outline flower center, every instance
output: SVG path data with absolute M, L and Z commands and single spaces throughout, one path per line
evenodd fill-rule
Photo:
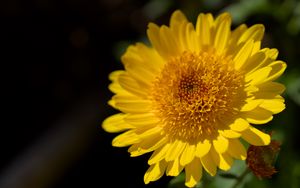
M 170 138 L 174 138 L 188 140 L 200 139 L 204 137 L 216 135 L 218 129 L 223 129 L 220 122 L 233 116 L 241 106 L 242 99 L 245 98 L 244 89 L 244 79 L 243 75 L 234 69 L 232 59 L 216 55 L 212 52 L 202 52 L 198 54 L 189 52 L 185 52 L 178 57 L 172 59 L 165 65 L 160 74 L 153 83 L 151 97 L 155 114 L 161 119 L 163 123 L 164 131 Z

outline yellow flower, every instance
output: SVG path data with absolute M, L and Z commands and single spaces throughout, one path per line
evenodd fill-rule
M 264 124 L 272 120 L 274 114 L 281 112 L 285 108 L 284 99 L 279 95 L 286 89 L 281 83 L 272 82 L 283 73 L 286 67 L 284 62 L 276 60 L 278 53 L 277 49 L 261 48 L 261 42 L 264 32 L 264 26 L 260 24 L 249 27 L 243 24 L 231 32 L 231 16 L 226 12 L 214 19 L 211 14 L 199 14 L 195 28 L 180 11 L 175 11 L 172 15 L 169 26 L 158 26 L 150 22 L 147 32 L 152 48 L 140 43 L 129 47 L 121 58 L 126 70 L 119 70 L 110 74 L 110 79 L 112 83 L 108 88 L 115 94 L 109 102 L 111 106 L 121 111 L 121 113 L 108 117 L 103 123 L 103 128 L 108 132 L 115 132 L 126 131 L 113 140 L 112 145 L 118 147 L 132 146 L 128 150 L 132 157 L 138 156 L 149 152 L 153 152 L 148 162 L 150 166 L 144 177 L 145 184 L 158 179 L 165 173 L 169 176 L 177 176 L 184 168 L 186 175 L 186 186 L 193 187 L 201 179 L 203 167 L 212 177 L 216 174 L 217 167 L 225 171 L 230 169 L 234 159 L 245 160 L 247 152 L 239 140 L 241 138 L 253 145 L 258 146 L 268 145 L 270 141 L 270 136 L 253 127 L 252 124 Z

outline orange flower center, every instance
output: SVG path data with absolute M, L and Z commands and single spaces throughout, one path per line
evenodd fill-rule
M 189 52 L 184 52 L 181 56 L 174 58 L 167 62 L 161 73 L 154 82 L 152 88 L 151 97 L 156 115 L 162 120 L 165 132 L 171 137 L 187 140 L 193 140 L 203 137 L 204 134 L 208 136 L 216 135 L 217 130 L 221 128 L 220 122 L 233 116 L 242 105 L 241 102 L 245 99 L 244 84 L 244 76 L 233 68 L 233 62 L 228 58 L 216 55 L 212 52 L 203 52 L 198 54 Z

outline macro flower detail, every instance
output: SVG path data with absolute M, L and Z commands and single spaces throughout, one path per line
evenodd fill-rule
M 149 24 L 147 32 L 151 47 L 138 43 L 129 47 L 121 59 L 125 69 L 112 72 L 109 77 L 112 82 L 108 88 L 115 94 L 109 102 L 110 105 L 122 112 L 106 118 L 102 126 L 108 132 L 124 132 L 113 140 L 112 145 L 118 147 L 130 146 L 128 150 L 133 158 L 134 157 L 153 152 L 148 162 L 150 166 L 144 177 L 145 184 L 157 180 L 165 173 L 169 176 L 177 176 L 183 169 L 186 174 L 186 186 L 194 187 L 201 178 L 203 169 L 213 177 L 219 168 L 226 171 L 230 169 L 233 163 L 233 159 L 245 160 L 247 155 L 246 150 L 240 140 L 242 139 L 254 146 L 264 146 L 270 144 L 270 136 L 253 126 L 263 124 L 272 120 L 274 114 L 281 112 L 285 108 L 284 100 L 280 95 L 286 89 L 283 85 L 274 81 L 284 72 L 286 65 L 283 61 L 276 60 L 278 53 L 277 49 L 261 48 L 261 42 L 264 32 L 264 27 L 260 24 L 248 27 L 244 24 L 231 31 L 231 16 L 227 13 L 220 14 L 215 20 L 211 14 L 199 14 L 195 27 L 187 19 L 181 11 L 176 11 L 171 15 L 170 26 L 158 26 L 152 23 Z
M 277 155 L 280 149 L 280 143 L 274 140 L 272 140 L 270 144 L 266 146 L 255 146 L 251 145 L 248 149 L 247 153 L 248 155 L 246 161 L 247 164 L 250 170 L 252 171 L 254 175 L 260 179 L 267 178 L 271 178 L 271 176 L 277 172 L 273 165 L 275 161 Z

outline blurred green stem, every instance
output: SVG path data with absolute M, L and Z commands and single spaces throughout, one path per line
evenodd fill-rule
M 238 177 L 235 183 L 232 187 L 233 188 L 237 188 L 238 187 L 241 182 L 242 184 L 242 182 L 246 176 L 250 171 L 247 167 L 242 174 Z

